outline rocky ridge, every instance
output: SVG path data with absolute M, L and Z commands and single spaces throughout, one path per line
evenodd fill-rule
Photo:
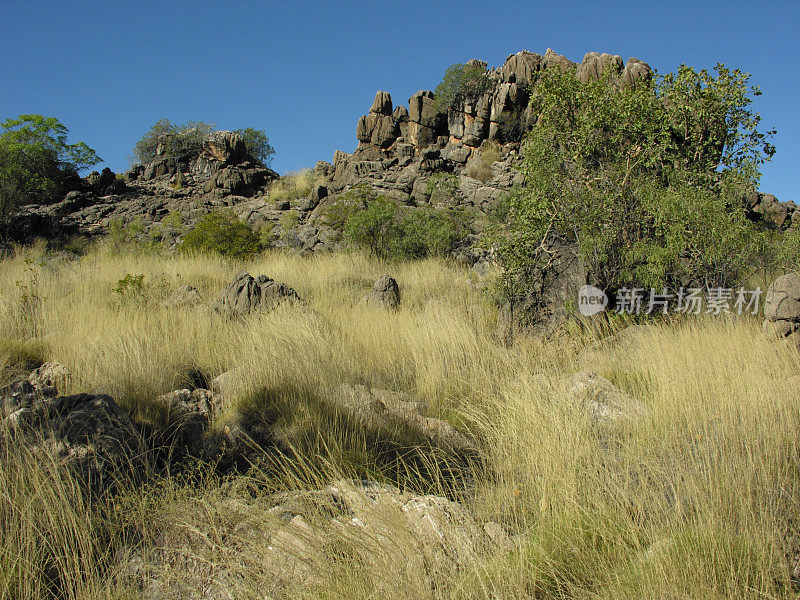
M 544 55 L 525 51 L 508 56 L 503 65 L 489 69 L 484 61 L 472 60 L 468 64 L 486 71 L 487 90 L 477 97 L 468 97 L 446 110 L 438 109 L 434 92 L 422 89 L 411 96 L 407 105 L 395 105 L 389 93 L 378 90 L 367 113 L 356 122 L 357 148 L 351 154 L 337 149 L 331 161 L 318 161 L 314 168 L 315 183 L 306 197 L 275 199 L 269 185 L 280 175 L 257 164 L 248 154 L 243 140 L 233 132 L 217 131 L 207 136 L 198 155 L 168 156 L 160 146 L 154 161 L 132 168 L 123 179 L 108 170 L 91 174 L 58 204 L 23 206 L 10 229 L 18 242 L 38 237 L 64 239 L 79 235 L 92 236 L 106 233 L 115 221 L 124 225 L 138 222 L 143 234 L 156 234 L 172 243 L 179 234 L 160 223 L 173 212 L 189 227 L 208 212 L 229 206 L 241 220 L 255 229 L 277 226 L 281 234 L 277 244 L 305 252 L 337 250 L 339 235 L 326 224 L 325 213 L 342 195 L 363 184 L 410 207 L 445 203 L 483 216 L 508 189 L 524 182 L 518 168 L 520 160 L 520 132 L 536 122 L 528 104 L 529 91 L 540 72 L 557 67 L 571 69 L 581 81 L 599 78 L 607 68 L 618 85 L 632 86 L 653 76 L 651 68 L 642 60 L 589 51 L 578 64 L 548 48 Z M 779 202 L 773 195 L 758 193 L 746 200 L 750 217 L 777 229 L 787 229 L 800 220 L 792 218 L 797 206 L 792 202 Z M 428 183 L 433 174 L 449 174 L 453 188 L 446 198 L 432 196 Z M 472 264 L 480 257 L 469 249 L 474 239 L 456 256 Z

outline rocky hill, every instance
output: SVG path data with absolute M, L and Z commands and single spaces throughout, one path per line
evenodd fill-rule
M 186 225 L 193 225 L 204 213 L 230 206 L 242 220 L 257 229 L 266 225 L 286 228 L 278 243 L 302 251 L 335 250 L 338 237 L 320 217 L 343 193 L 364 184 L 407 205 L 420 206 L 438 203 L 431 195 L 428 182 L 432 174 L 451 174 L 452 193 L 447 202 L 485 215 L 495 201 L 511 187 L 524 181 L 519 169 L 521 132 L 536 121 L 528 106 L 530 85 L 535 85 L 536 73 L 556 66 L 573 70 L 582 82 L 598 77 L 608 68 L 619 85 L 630 86 L 653 75 L 649 65 L 633 57 L 626 62 L 619 56 L 590 51 L 579 65 L 549 49 L 543 55 L 526 51 L 510 55 L 502 66 L 489 69 L 484 61 L 472 60 L 467 64 L 486 71 L 488 87 L 479 97 L 462 100 L 446 110 L 439 110 L 433 91 L 421 90 L 410 97 L 407 105 L 395 105 L 389 93 L 378 90 L 368 112 L 356 124 L 357 149 L 351 154 L 336 150 L 331 162 L 320 161 L 314 166 L 315 184 L 307 196 L 275 199 L 271 185 L 280 175 L 253 162 L 238 134 L 222 131 L 211 133 L 198 156 L 167 157 L 161 149 L 154 161 L 134 167 L 122 178 L 107 170 L 87 176 L 80 189 L 70 191 L 61 202 L 49 205 L 31 205 L 21 208 L 10 230 L 17 241 L 29 241 L 37 237 L 56 239 L 104 234 L 114 220 L 124 225 L 139 221 L 146 233 L 171 213 L 178 213 Z M 779 202 L 770 194 L 758 194 L 748 199 L 751 216 L 783 229 L 790 227 L 796 204 Z M 293 219 L 283 218 L 291 211 Z

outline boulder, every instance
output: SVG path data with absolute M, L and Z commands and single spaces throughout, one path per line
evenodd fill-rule
M 599 80 L 608 73 L 612 78 L 616 78 L 623 70 L 623 59 L 617 55 L 612 55 L 605 53 L 589 52 L 584 57 L 583 61 L 577 68 L 576 76 L 581 82 L 585 83 L 591 80 Z
M 213 309 L 224 316 L 231 318 L 242 318 L 255 311 L 272 309 L 280 304 L 300 302 L 300 297 L 293 289 L 285 284 L 274 280 L 264 275 L 259 275 L 256 279 L 243 271 L 238 274 L 212 305 Z
M 541 70 L 543 57 L 539 54 L 537 54 L 527 51 L 521 51 L 508 57 L 501 69 L 501 75 L 504 82 L 511 83 L 530 83 L 534 79 L 537 72 Z
M 234 132 L 226 131 L 216 131 L 209 134 L 203 142 L 203 148 L 199 158 L 208 161 L 215 161 L 226 164 L 238 164 L 244 161 L 247 155 L 247 150 L 245 142 L 240 135 Z
M 53 397 L 57 395 L 59 390 L 63 392 L 70 376 L 70 372 L 68 368 L 62 364 L 57 362 L 47 362 L 32 371 L 28 378 L 28 381 L 36 392 L 47 397 Z
M 243 583 L 256 572 L 262 596 L 278 600 L 298 597 L 311 590 L 324 588 L 326 578 L 338 576 L 343 568 L 357 568 L 372 589 L 371 597 L 402 597 L 406 581 L 413 581 L 413 589 L 431 591 L 424 596 L 436 597 L 442 581 L 471 575 L 482 559 L 512 551 L 516 544 L 497 522 L 482 523 L 463 505 L 440 496 L 412 494 L 390 485 L 361 480 L 337 480 L 324 487 L 278 493 L 270 496 L 252 492 L 249 482 L 232 480 L 227 492 L 211 506 L 197 505 L 197 510 L 176 515 L 176 521 L 166 524 L 150 551 L 138 550 L 121 570 L 148 599 L 193 597 L 192 591 L 203 588 L 204 598 L 235 598 Z
M 620 390 L 603 377 L 592 371 L 582 371 L 570 377 L 567 381 L 567 393 L 569 399 L 586 409 L 591 420 L 596 423 L 605 423 L 619 421 L 634 421 L 639 418 L 645 413 L 645 408 L 627 394 Z
M 392 115 L 392 100 L 390 95 L 388 92 L 378 91 L 375 97 L 369 113 L 381 115 Z
M 127 414 L 107 395 L 82 394 L 47 398 L 38 393 L 29 382 L 18 382 L 3 394 L 3 405 L 7 415 L 3 420 L 0 435 L 0 446 L 6 443 L 27 444 L 37 451 L 55 455 L 62 465 L 72 471 L 88 493 L 98 495 L 117 488 L 119 483 L 140 473 L 141 448 L 139 435 Z
M 400 293 L 399 286 L 394 278 L 388 275 L 385 275 L 377 280 L 368 296 L 365 299 L 367 303 L 391 309 L 395 309 L 399 306 L 400 300 Z
M 424 416 L 421 412 L 424 407 L 422 403 L 414 400 L 408 394 L 372 388 L 361 385 L 343 384 L 334 396 L 335 404 L 353 417 L 362 421 L 366 425 L 374 429 L 393 430 L 399 427 L 422 442 L 461 456 L 478 456 L 477 445 L 460 433 L 445 420 Z
M 205 446 L 205 441 L 204 437 L 216 412 L 220 411 L 222 407 L 222 396 L 207 389 L 181 389 L 163 395 L 157 398 L 157 403 L 166 408 L 168 412 L 170 425 L 168 431 L 171 435 L 169 441 L 175 445 L 179 452 L 185 452 L 194 456 L 200 456 Z
M 779 277 L 770 285 L 765 296 L 764 309 L 764 316 L 766 320 L 774 322 L 781 321 L 787 321 L 796 323 L 800 322 L 800 273 L 790 273 Z
M 190 285 L 183 286 L 175 290 L 168 299 L 163 302 L 162 305 L 167 308 L 193 308 L 202 304 L 203 300 L 200 294 L 196 288 Z
M 623 85 L 629 86 L 635 88 L 638 81 L 649 81 L 652 77 L 653 73 L 651 67 L 646 63 L 636 58 L 630 57 L 622 72 L 621 78 Z
M 768 288 L 764 301 L 764 317 L 763 328 L 766 336 L 770 339 L 787 339 L 794 345 L 800 349 L 800 336 L 797 332 L 800 327 L 800 274 L 792 272 L 777 278 Z

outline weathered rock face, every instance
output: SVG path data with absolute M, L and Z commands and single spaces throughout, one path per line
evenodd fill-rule
M 257 310 L 269 310 L 284 302 L 292 303 L 301 301 L 299 295 L 291 288 L 283 283 L 275 281 L 263 275 L 254 278 L 244 271 L 236 276 L 213 304 L 212 308 L 224 316 L 231 318 L 242 318 Z
M 394 309 L 398 307 L 400 302 L 400 291 L 396 280 L 392 277 L 388 275 L 384 275 L 376 281 L 370 293 L 365 299 L 370 304 L 381 306 L 387 308 Z
M 51 391 L 47 380 L 39 390 L 27 381 L 17 382 L 0 394 L 1 417 L 0 428 L 0 444 L 29 444 L 35 452 L 41 451 L 55 456 L 64 466 L 72 471 L 88 493 L 98 495 L 114 489 L 122 480 L 139 475 L 140 438 L 127 414 L 107 395 L 80 394 L 71 396 L 48 397 L 43 392 Z
M 134 586 L 144 591 L 144 598 L 187 598 L 202 586 L 205 598 L 224 599 L 235 597 L 239 583 L 257 584 L 266 598 L 292 598 L 319 585 L 341 567 L 341 554 L 348 556 L 374 585 L 375 596 L 392 597 L 411 580 L 419 593 L 433 594 L 443 579 L 469 573 L 483 556 L 512 551 L 516 545 L 497 522 L 480 523 L 464 506 L 441 496 L 407 494 L 392 486 L 366 481 L 337 481 L 321 489 L 281 493 L 266 498 L 234 493 L 216 502 L 213 511 L 198 509 L 194 515 L 177 515 L 178 522 L 167 524 L 154 552 L 132 560 L 127 574 Z M 221 556 L 218 540 L 225 539 L 238 558 L 225 551 Z
M 796 273 L 790 273 L 777 278 L 767 290 L 764 303 L 764 330 L 767 336 L 772 339 L 780 339 L 787 338 L 800 349 L 800 335 L 796 333 L 800 325 L 800 276 Z
M 774 195 L 754 192 L 746 198 L 746 205 L 747 213 L 750 219 L 761 222 L 774 229 L 785 230 L 794 227 L 798 219 L 794 219 L 794 215 L 797 209 L 797 205 L 793 202 L 780 202 Z

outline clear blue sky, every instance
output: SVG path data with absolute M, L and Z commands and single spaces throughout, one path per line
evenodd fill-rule
M 155 121 L 164 116 L 175 122 L 198 120 L 215 122 L 221 130 L 249 126 L 266 130 L 277 152 L 273 166 L 281 173 L 331 159 L 334 149 L 354 150 L 356 119 L 367 110 L 377 89 L 389 91 L 396 105 L 419 89 L 433 89 L 448 65 L 475 57 L 497 66 L 521 48 L 542 53 L 549 47 L 577 62 L 591 50 L 641 58 L 663 73 L 681 64 L 711 68 L 719 61 L 746 70 L 764 92 L 755 105 L 766 126 L 778 129 L 776 159 L 765 167 L 761 188 L 785 200 L 800 201 L 797 182 L 800 169 L 800 2 L 758 2 L 570 2 L 460 1 L 448 3 L 403 1 L 389 2 L 194 2 L 45 2 L 0 0 L 0 118 L 34 112 L 59 118 L 72 131 L 71 140 L 84 140 L 116 171 L 126 170 L 132 146 Z

